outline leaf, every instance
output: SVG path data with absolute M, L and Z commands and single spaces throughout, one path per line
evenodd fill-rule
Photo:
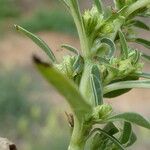
M 115 51 L 116 51 L 116 48 L 114 43 L 111 39 L 107 38 L 103 38 L 102 40 L 101 38 L 101 42 L 107 44 L 110 48 L 109 57 L 112 57 L 113 56 Z
M 125 89 L 136 88 L 150 88 L 150 80 L 139 80 L 137 81 L 123 81 L 110 84 L 104 87 L 104 94 L 114 91 L 121 89 Z
M 109 65 L 110 64 L 108 59 L 98 56 L 94 56 L 94 59 L 100 63 L 101 64 L 108 64 Z
M 150 49 L 150 41 L 148 40 L 147 40 L 140 38 L 134 38 L 133 41 L 137 43 L 142 45 L 147 48 Z
M 124 94 L 130 91 L 131 89 L 132 91 L 131 87 L 130 89 L 121 89 L 109 92 L 106 94 L 104 94 L 104 97 L 107 98 L 113 98 Z M 123 79 L 113 81 L 113 82 L 110 84 L 119 82 L 124 81 L 130 81 L 137 80 L 140 78 L 136 76 L 128 76 L 124 78 L 121 78 Z
M 107 123 L 103 129 L 104 130 L 110 135 L 113 135 L 119 132 L 119 131 L 116 127 L 112 122 L 108 122 L 110 123 Z
M 75 54 L 79 54 L 79 51 L 74 47 L 67 44 L 63 44 L 62 46 L 61 44 L 61 47 L 66 49 L 74 53 Z
M 34 61 L 38 69 L 48 82 L 52 84 L 57 90 L 58 92 L 64 96 L 72 109 L 76 115 L 78 119 L 82 119 L 81 118 L 85 113 L 89 113 L 91 110 L 91 106 L 86 103 L 84 99 L 79 92 L 79 91 L 75 84 L 70 80 L 58 71 L 51 65 L 50 66 L 47 64 L 42 62 L 38 59 L 35 57 L 34 56 Z
M 125 1 L 123 0 L 114 0 L 115 6 L 115 8 L 120 10 L 122 8 L 125 6 Z
M 126 147 L 128 147 L 132 145 L 136 142 L 137 138 L 134 132 L 132 132 L 130 138 L 129 142 L 126 144 Z
M 150 79 L 150 73 L 146 73 L 142 72 L 143 73 L 135 73 L 134 75 L 139 77 L 144 78 Z
M 150 56 L 144 53 L 142 53 L 141 56 L 147 60 L 150 61 Z
M 120 41 L 122 52 L 125 58 L 128 58 L 128 47 L 127 42 L 124 35 L 120 29 L 119 34 Z
M 129 22 L 134 25 L 136 27 L 144 29 L 149 31 L 150 29 L 150 27 L 143 22 L 139 20 L 133 20 Z
M 92 140 L 91 147 L 90 149 L 93 150 L 99 150 L 99 149 L 103 150 L 105 146 L 106 147 L 110 142 L 109 138 L 101 133 L 96 133 L 93 138 Z M 112 122 L 107 123 L 104 127 L 103 130 L 108 133 L 108 134 L 112 136 L 117 133 L 119 132 L 119 131 Z M 112 147 L 113 142 L 111 145 Z
M 99 128 L 94 128 L 96 129 L 93 129 L 92 133 L 97 132 L 99 132 L 106 136 L 109 140 L 110 140 L 121 150 L 125 150 L 125 149 L 122 145 L 115 137 L 110 135 L 105 131 Z
M 127 113 L 118 114 L 107 119 L 107 121 L 113 121 L 111 122 L 122 120 L 126 120 L 124 121 L 130 122 L 145 128 L 150 129 L 150 122 L 144 118 L 144 117 L 139 114 L 131 112 L 127 112 Z
M 103 103 L 103 98 L 102 85 L 101 76 L 99 70 L 99 69 L 95 64 L 92 68 L 91 73 L 91 79 L 90 77 L 93 93 L 96 107 L 98 105 L 102 105 Z
M 132 132 L 132 128 L 131 123 L 125 121 L 124 124 L 123 132 L 121 138 L 121 142 L 120 140 L 121 144 L 126 144 L 130 139 Z
M 102 1 L 100 0 L 94 0 L 96 6 L 100 14 L 104 13 L 103 12 L 103 8 Z
M 81 73 L 84 67 L 84 61 L 81 55 L 78 55 L 78 56 L 75 61 L 73 65 L 73 69 L 75 70 L 75 75 L 77 72 L 77 74 Z
M 16 30 L 19 31 L 28 37 L 36 44 L 48 55 L 51 61 L 52 62 L 56 62 L 56 59 L 52 51 L 46 43 L 41 39 L 32 33 L 21 27 L 17 25 L 15 25 Z

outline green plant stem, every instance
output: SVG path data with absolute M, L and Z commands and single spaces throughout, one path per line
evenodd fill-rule
M 74 0 L 70 1 L 72 2 L 69 2 L 70 6 L 70 10 L 73 17 L 74 21 L 75 22 L 79 37 L 80 40 L 81 50 L 82 51 L 84 56 L 87 57 L 89 56 L 90 52 L 88 41 L 85 30 L 82 17 L 81 18 L 81 13 L 79 8 L 78 5 L 78 1 Z M 76 9 L 75 7 L 76 5 Z
M 85 64 L 84 69 L 81 80 L 79 89 L 82 95 L 87 102 L 88 104 L 93 105 L 94 105 L 94 100 L 93 102 L 92 97 L 91 94 L 92 96 L 91 88 L 92 90 L 90 83 L 90 75 L 93 64 L 92 63 L 90 60 L 85 60 Z
M 91 126 L 86 125 L 85 126 L 83 122 L 79 121 L 75 118 L 75 122 L 73 131 L 69 147 L 68 146 L 68 150 L 84 150 L 85 144 L 86 144 L 86 140 L 91 128 Z

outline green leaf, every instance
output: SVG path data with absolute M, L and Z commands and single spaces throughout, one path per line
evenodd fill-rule
M 110 123 L 107 123 L 103 129 L 105 131 L 110 135 L 113 135 L 119 132 L 119 131 L 116 127 L 112 122 L 108 122 Z
M 121 137 L 121 141 L 119 141 L 123 144 L 126 144 L 130 139 L 132 132 L 132 128 L 131 123 L 125 121 L 124 124 L 123 132 Z
M 72 109 L 76 115 L 78 119 L 82 119 L 81 118 L 85 113 L 89 113 L 91 110 L 91 106 L 86 103 L 84 99 L 79 92 L 78 88 L 76 86 L 72 81 L 62 74 L 51 65 L 49 65 L 40 61 L 40 60 L 35 57 L 34 60 L 36 65 L 38 69 L 48 82 L 52 84 L 57 90 L 58 92 L 64 96 Z
M 62 46 L 61 44 L 61 47 L 66 49 L 74 53 L 75 54 L 79 54 L 79 51 L 74 47 L 67 44 L 63 44 Z
M 112 57 L 114 54 L 116 50 L 116 48 L 114 43 L 111 39 L 107 38 L 103 38 L 102 40 L 101 38 L 101 42 L 106 44 L 110 47 L 109 56 L 110 57 Z
M 130 91 L 131 90 L 133 89 L 130 88 L 128 89 L 122 89 L 116 90 L 109 92 L 106 94 L 104 94 L 104 97 L 107 98 L 113 98 L 124 94 Z M 139 80 L 139 77 L 132 75 L 134 76 L 130 75 L 126 77 L 118 80 L 113 81 L 111 84 L 114 83 L 116 83 L 124 81 L 128 81 Z
M 145 128 L 150 129 L 150 122 L 144 118 L 144 117 L 139 114 L 131 112 L 127 112 L 127 113 L 118 114 L 107 119 L 109 121 L 113 121 L 111 122 L 122 120 L 126 120 L 124 121 L 130 122 Z
M 144 53 L 142 53 L 141 56 L 145 59 L 149 61 L 150 61 L 150 56 Z
M 91 79 L 91 84 L 93 92 L 95 102 L 95 106 L 100 105 L 104 104 L 103 103 L 103 96 L 102 85 L 101 76 L 99 70 L 99 69 L 95 64 L 92 68 L 91 72 L 91 76 L 90 81 Z
M 101 64 L 108 64 L 109 65 L 110 64 L 108 59 L 98 56 L 94 56 L 94 59 L 100 63 Z
M 75 75 L 77 72 L 77 74 L 81 73 L 84 67 L 84 61 L 81 55 L 78 55 L 78 56 L 75 61 L 73 65 L 73 69 L 75 70 Z
M 110 142 L 109 138 L 101 133 L 96 133 L 93 138 L 92 141 L 90 150 L 103 150 L 105 146 L 106 147 Z M 117 133 L 119 132 L 119 131 L 112 122 L 107 123 L 104 127 L 103 130 L 108 133 L 108 134 L 112 136 Z M 112 143 L 111 145 L 111 147 L 113 143 L 111 142 Z
M 110 135 L 105 131 L 99 128 L 94 128 L 96 129 L 93 129 L 92 133 L 99 132 L 106 136 L 109 140 L 110 140 L 121 150 L 125 150 L 125 149 L 122 145 L 115 137 Z
M 128 147 L 132 145 L 136 142 L 137 138 L 135 133 L 133 131 L 132 134 L 131 134 L 129 142 L 126 144 L 126 147 Z
M 115 8 L 119 10 L 125 6 L 125 1 L 123 0 L 114 0 L 115 6 Z
M 128 58 L 128 47 L 127 42 L 124 35 L 120 29 L 119 34 L 120 41 L 122 53 L 124 56 L 124 58 Z
M 56 59 L 52 51 L 46 43 L 41 39 L 32 33 L 17 25 L 15 25 L 16 30 L 19 31 L 28 37 L 36 44 L 48 55 L 51 61 L 52 62 L 56 62 Z
M 110 84 L 104 87 L 104 94 L 114 91 L 121 89 L 125 89 L 136 88 L 150 88 L 150 80 L 140 80 L 136 81 L 123 81 L 115 83 Z
M 143 78 L 150 79 L 150 73 L 146 73 L 142 72 L 143 73 L 136 73 L 133 75 Z
M 139 20 L 131 20 L 130 23 L 136 27 L 141 28 L 145 30 L 148 30 L 149 32 L 150 28 L 150 27 L 143 22 Z
M 137 43 L 142 45 L 147 48 L 150 49 L 150 41 L 148 40 L 147 40 L 140 38 L 134 38 L 133 41 Z
M 103 12 L 103 8 L 102 1 L 100 0 L 94 0 L 96 6 L 100 14 L 104 13 Z

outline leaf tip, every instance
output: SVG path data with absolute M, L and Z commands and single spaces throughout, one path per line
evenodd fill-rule
M 15 28 L 18 32 L 19 30 L 19 26 L 15 24 L 14 25 Z
M 51 65 L 47 63 L 42 61 L 38 56 L 34 55 L 32 57 L 34 63 L 38 65 L 41 65 L 45 67 L 50 67 Z

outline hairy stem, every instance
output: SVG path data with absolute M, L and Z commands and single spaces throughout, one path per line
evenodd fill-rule
M 90 131 L 91 127 L 89 124 L 89 126 L 84 124 L 84 123 L 80 121 L 80 123 L 75 117 L 75 123 L 71 139 L 70 144 L 68 148 L 68 150 L 84 150 L 84 149 L 86 142 L 87 137 Z
M 84 56 L 87 57 L 89 56 L 89 51 L 90 51 L 88 42 L 85 30 L 83 21 L 79 7 L 78 2 L 77 0 L 73 0 L 69 2 L 70 6 L 71 13 L 73 17 L 74 21 L 75 22 L 79 37 L 80 41 L 81 49 L 83 53 Z

